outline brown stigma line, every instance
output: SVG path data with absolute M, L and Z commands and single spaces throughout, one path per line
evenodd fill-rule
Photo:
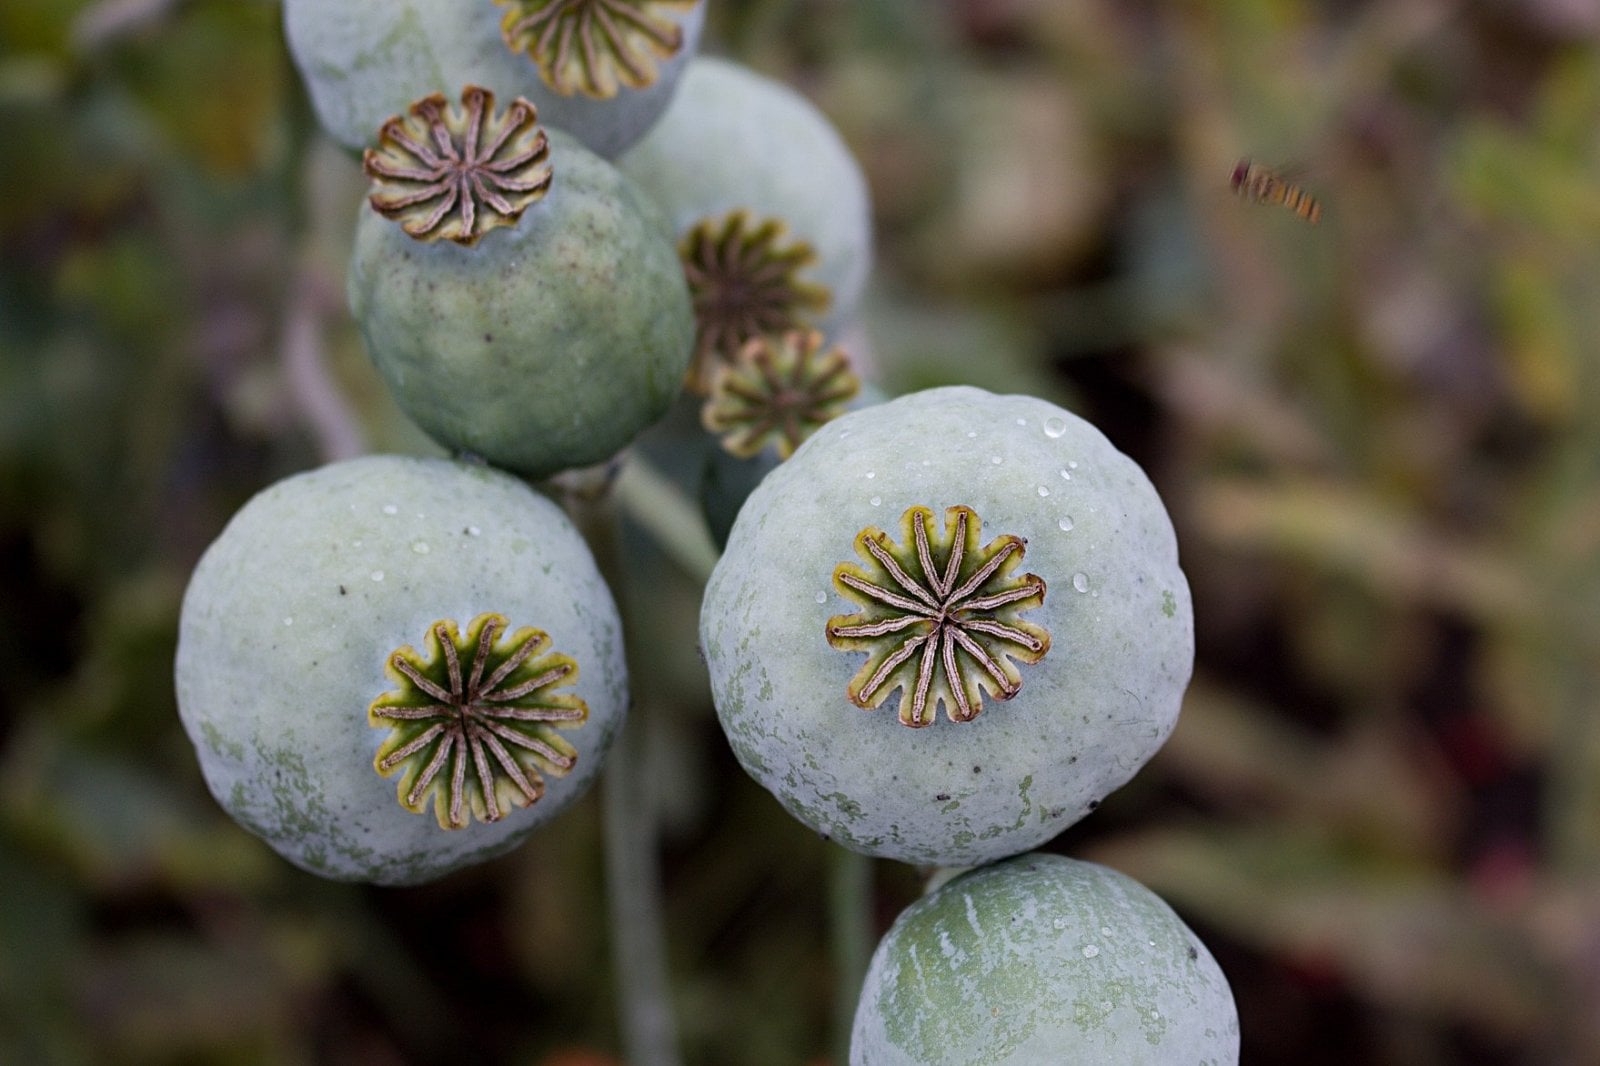
M 461 94 L 462 109 L 453 108 L 440 93 L 413 103 L 406 116 L 393 116 L 380 128 L 377 148 L 366 149 L 362 164 L 375 183 L 368 200 L 376 211 L 399 222 L 406 233 L 420 240 L 446 239 L 470 246 L 491 228 L 514 224 L 526 208 L 544 197 L 552 178 L 546 134 L 538 126 L 536 107 L 523 98 L 514 99 L 503 115 L 495 115 L 493 93 L 470 85 Z
M 486 613 L 473 618 L 463 636 L 452 621 L 438 621 L 428 631 L 425 657 L 407 644 L 392 653 L 384 667 L 397 688 L 374 699 L 367 712 L 370 726 L 392 730 L 375 755 L 374 766 L 381 776 L 401 775 L 397 788 L 400 805 L 421 814 L 431 795 L 439 826 L 450 830 L 468 825 L 469 812 L 483 822 L 495 822 L 511 809 L 536 803 L 544 794 L 544 773 L 563 776 L 576 764 L 577 750 L 554 730 L 575 727 L 587 721 L 588 705 L 576 695 L 551 693 L 576 681 L 579 667 L 571 657 L 552 653 L 533 658 L 549 642 L 548 634 L 532 628 L 519 629 L 500 640 L 508 621 L 500 614 Z
M 827 310 L 832 296 L 825 286 L 801 281 L 796 275 L 817 260 L 811 245 L 788 237 L 785 225 L 775 218 L 755 223 L 748 211 L 738 210 L 723 217 L 701 220 L 681 238 L 679 248 L 696 316 L 696 348 L 686 387 L 700 396 L 708 393 L 718 365 L 732 362 L 746 343 L 761 336 L 805 327 L 810 318 Z
M 658 74 L 656 59 L 671 59 L 684 45 L 681 27 L 664 12 L 691 10 L 697 0 L 495 0 L 508 9 L 502 20 L 502 37 L 513 52 L 526 53 L 538 68 L 543 82 L 565 97 L 580 92 L 600 100 L 614 97 L 623 85 L 637 90 L 655 84 Z
M 947 509 L 945 537 L 935 536 L 933 511 L 919 505 L 903 512 L 901 543 L 897 546 L 883 530 L 870 527 L 859 532 L 854 544 L 864 566 L 841 562 L 832 575 L 837 591 L 863 608 L 859 614 L 832 617 L 826 625 L 826 639 L 837 650 L 866 652 L 869 658 L 846 687 L 849 700 L 867 710 L 881 705 L 895 689 L 903 689 L 898 717 L 905 726 L 922 727 L 933 723 L 941 702 L 952 722 L 969 722 L 981 712 L 983 691 L 1004 701 L 1016 695 L 1023 683 L 1016 663 L 1037 664 L 1051 647 L 1047 630 L 1016 618 L 1020 613 L 1043 605 L 1046 583 L 1035 574 L 1011 575 L 1025 553 L 1025 541 L 1013 535 L 1001 535 L 980 549 L 981 519 L 970 507 L 956 506 Z
M 737 457 L 751 458 L 773 443 L 780 459 L 787 459 L 817 428 L 844 412 L 847 403 L 859 393 L 860 382 L 843 350 L 836 347 L 820 355 L 823 338 L 819 331 L 791 331 L 780 336 L 755 338 L 742 347 L 733 362 L 717 368 L 701 418 L 707 430 L 720 435 L 723 448 Z

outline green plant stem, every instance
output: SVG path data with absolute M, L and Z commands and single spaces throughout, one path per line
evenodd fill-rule
M 656 861 L 656 822 L 644 774 L 643 723 L 635 719 L 626 724 L 614 742 L 603 781 L 603 817 L 613 958 L 623 1010 L 622 1027 L 626 1061 L 637 1066 L 676 1066 L 678 1059 L 668 981 L 659 872 Z
M 707 581 L 719 555 L 699 507 L 639 455 L 628 457 L 612 488 L 617 505 L 629 518 L 647 532 L 678 567 L 702 585 Z
M 657 855 L 657 821 L 644 769 L 649 763 L 644 748 L 647 736 L 634 705 L 611 747 L 602 779 L 602 809 L 608 902 L 613 960 L 621 1009 L 622 1040 L 626 1059 L 632 1066 L 679 1066 L 668 979 L 662 901 Z M 630 607 L 620 543 L 619 480 L 612 484 L 613 492 L 576 493 L 566 496 L 567 507 L 585 537 L 618 604 L 625 630 L 629 629 Z M 624 634 L 626 648 L 635 646 Z
M 835 845 L 829 849 L 829 934 L 834 973 L 833 1041 L 834 1061 L 842 1065 L 848 1061 L 853 1019 L 872 949 L 872 859 Z

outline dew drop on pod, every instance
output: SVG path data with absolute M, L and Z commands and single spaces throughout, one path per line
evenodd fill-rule
M 853 850 L 917 864 L 964 867 L 1030 850 L 1081 818 L 1143 765 L 1172 731 L 1193 662 L 1191 604 L 1169 517 L 1144 473 L 1089 423 L 1043 400 L 957 387 L 931 390 L 844 415 L 825 425 L 760 483 L 740 511 L 704 596 L 700 628 L 718 717 L 741 764 L 801 821 Z
M 788 87 L 729 61 L 697 56 L 689 65 L 676 98 L 653 129 L 619 161 L 619 166 L 662 206 L 676 235 L 695 302 L 698 328 L 696 361 L 689 388 L 704 395 L 720 362 L 731 362 L 745 341 L 762 334 L 814 327 L 833 337 L 855 315 L 872 256 L 869 195 L 861 169 L 833 126 L 809 101 Z
M 559 131 L 542 129 L 528 100 L 512 100 L 502 109 L 489 91 L 470 85 L 456 103 L 436 94 L 386 123 L 377 146 L 365 154 L 374 189 L 361 213 L 348 275 L 347 296 L 369 353 L 403 411 L 441 444 L 535 478 L 605 460 L 663 414 L 679 390 L 691 354 L 694 325 L 684 277 L 654 205 L 616 169 Z
M 385 456 L 354 459 L 288 478 L 256 495 L 234 517 L 197 565 L 183 601 L 175 673 L 179 708 L 211 792 L 231 815 L 297 866 L 329 878 L 390 884 L 419 883 L 505 852 L 573 801 L 593 779 L 626 711 L 627 685 L 617 610 L 583 540 L 557 507 L 506 473 L 447 460 Z
M 322 126 L 340 143 L 357 150 L 372 143 L 379 124 L 414 101 L 436 92 L 455 93 L 465 84 L 481 84 L 506 100 L 523 95 L 537 106 L 544 121 L 573 135 L 601 157 L 613 158 L 633 143 L 662 115 L 698 42 L 706 13 L 704 0 L 284 0 L 287 41 Z
M 851 1066 L 988 1066 L 1050 1063 L 1059 1066 L 1235 1066 L 1239 1056 L 1238 1014 L 1226 978 L 1206 948 L 1164 901 L 1134 880 L 1104 867 L 1055 855 L 1022 856 L 957 877 L 915 903 L 899 916 L 872 956 L 854 1020 L 849 1060 Z

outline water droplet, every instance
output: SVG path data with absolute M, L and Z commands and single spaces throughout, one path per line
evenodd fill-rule
M 1066 532 L 1071 531 L 1074 527 L 1074 520 L 1069 516 L 1064 516 L 1058 520 L 1058 527 L 1061 531 Z
M 294 618 L 285 616 L 283 619 L 283 625 L 287 627 L 288 626 L 293 626 Z
M 1085 958 L 1091 959 L 1099 956 L 1100 950 L 1098 946 L 1091 944 L 1083 947 L 1082 953 Z
M 1044 421 L 1043 428 L 1046 436 L 1053 439 L 1063 436 L 1067 427 L 1064 420 L 1056 416 L 1050 416 Z
M 1081 593 L 1089 591 L 1089 582 L 1086 574 L 1080 572 L 1073 575 L 1072 580 L 1072 584 L 1075 590 Z
M 1156 1021 L 1160 1020 L 1161 1016 L 1159 1010 L 1152 1009 L 1150 1013 L 1151 1019 Z
M 1114 936 L 1114 932 L 1110 927 L 1102 926 L 1100 931 L 1104 937 L 1111 938 Z
M 417 554 L 428 554 L 431 550 L 429 545 L 424 541 L 419 541 L 412 544 L 412 551 Z
M 1026 426 L 1027 422 L 1026 418 L 1020 417 L 1016 419 L 1016 424 L 1019 426 Z
M 921 465 L 926 467 L 931 465 L 931 459 L 923 459 Z
M 883 499 L 879 496 L 872 496 L 869 502 L 872 506 L 876 507 L 881 505 Z
M 380 582 L 384 580 L 384 571 L 380 570 L 373 570 L 370 576 L 372 581 L 376 582 Z
M 1069 470 L 1063 467 L 1060 471 L 1061 477 L 1066 480 L 1071 480 L 1072 476 Z
M 1068 461 L 1068 467 L 1073 470 L 1077 469 L 1079 465 L 1077 461 Z
M 968 431 L 966 435 L 969 439 L 975 439 L 978 435 L 976 431 Z
M 383 506 L 382 510 L 385 515 L 394 515 L 398 513 L 398 509 L 397 505 L 392 504 L 388 504 Z
M 476 526 L 468 526 L 467 531 L 468 535 L 475 537 L 481 535 L 481 529 Z
M 1043 497 L 1048 497 L 1050 493 L 1048 488 L 1042 485 L 1037 487 L 1038 496 Z
M 360 539 L 356 539 L 351 542 L 351 546 L 355 548 L 360 548 L 364 542 Z
M 819 592 L 815 594 L 815 599 L 818 604 L 824 604 L 827 600 L 827 594 L 823 592 Z
M 1155 947 L 1157 942 L 1153 940 L 1149 940 L 1147 944 L 1151 947 Z
M 875 479 L 876 475 L 875 471 L 869 471 L 864 475 L 868 479 Z
M 1052 925 L 1057 930 L 1065 929 L 1068 924 L 1067 920 L 1062 917 L 1058 917 L 1053 920 Z
M 991 463 L 995 465 L 1000 465 L 1003 461 L 1001 456 L 996 455 L 991 457 Z

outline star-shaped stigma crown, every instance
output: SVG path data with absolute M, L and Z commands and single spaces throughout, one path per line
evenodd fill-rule
M 531 628 L 518 629 L 501 639 L 509 623 L 503 615 L 488 613 L 473 618 L 462 635 L 453 621 L 439 621 L 428 629 L 425 657 L 407 644 L 391 654 L 384 665 L 387 676 L 399 687 L 376 698 L 368 708 L 369 725 L 392 730 L 375 755 L 374 768 L 385 777 L 401 774 L 397 789 L 400 805 L 421 814 L 431 798 L 441 828 L 465 828 L 473 814 L 482 822 L 496 822 L 512 808 L 529 806 L 544 796 L 544 773 L 563 777 L 576 764 L 577 750 L 555 730 L 583 725 L 589 715 L 586 703 L 575 695 L 552 692 L 577 680 L 578 664 L 569 656 L 552 653 L 534 657 L 550 643 L 547 633 Z
M 863 564 L 841 563 L 832 574 L 837 591 L 863 608 L 858 614 L 831 617 L 825 631 L 829 644 L 842 651 L 867 652 L 868 658 L 846 687 L 850 701 L 866 710 L 880 706 L 896 689 L 903 689 L 898 716 L 903 725 L 920 728 L 934 723 L 941 702 L 951 722 L 969 722 L 981 712 L 983 692 L 1005 701 L 1016 695 L 1023 682 L 1016 663 L 1035 664 L 1050 648 L 1049 632 L 1016 616 L 1043 604 L 1046 584 L 1037 574 L 1012 575 L 1026 550 L 1023 539 L 1006 534 L 981 547 L 981 520 L 971 508 L 957 505 L 947 509 L 944 537 L 937 536 L 933 511 L 919 505 L 903 512 L 899 545 L 883 530 L 871 526 L 857 534 L 854 547 Z
M 563 97 L 580 93 L 603 100 L 615 97 L 622 86 L 639 90 L 653 85 L 658 79 L 657 59 L 669 60 L 683 48 L 683 29 L 665 13 L 693 9 L 696 0 L 495 0 L 508 9 L 502 19 L 502 37 L 513 52 L 526 53 L 536 65 L 543 81 Z
M 760 337 L 746 343 L 733 363 L 720 366 L 712 380 L 710 394 L 702 411 L 703 426 L 720 436 L 724 449 L 741 458 L 753 457 L 772 443 L 780 459 L 785 459 L 820 426 L 843 413 L 848 402 L 858 394 L 861 384 L 842 348 L 822 352 L 822 335 L 816 331 L 791 331 L 780 336 Z
M 546 133 L 537 125 L 537 109 L 524 98 L 513 100 L 502 116 L 495 113 L 493 92 L 470 85 L 463 92 L 459 111 L 441 94 L 434 94 L 412 104 L 406 116 L 393 116 L 380 128 L 377 148 L 366 149 L 362 163 L 374 186 L 368 200 L 376 211 L 399 222 L 408 236 L 427 241 L 445 239 L 470 246 L 491 229 L 515 224 L 527 207 L 543 198 L 552 180 Z
M 828 287 L 800 280 L 799 272 L 817 261 L 815 250 L 805 241 L 791 239 L 784 223 L 776 219 L 754 220 L 748 211 L 738 210 L 722 217 L 703 219 L 680 239 L 679 248 L 696 319 L 696 347 L 686 386 L 695 394 L 706 395 L 719 366 L 733 362 L 744 345 L 757 337 L 805 327 L 813 317 L 826 311 L 832 300 Z

